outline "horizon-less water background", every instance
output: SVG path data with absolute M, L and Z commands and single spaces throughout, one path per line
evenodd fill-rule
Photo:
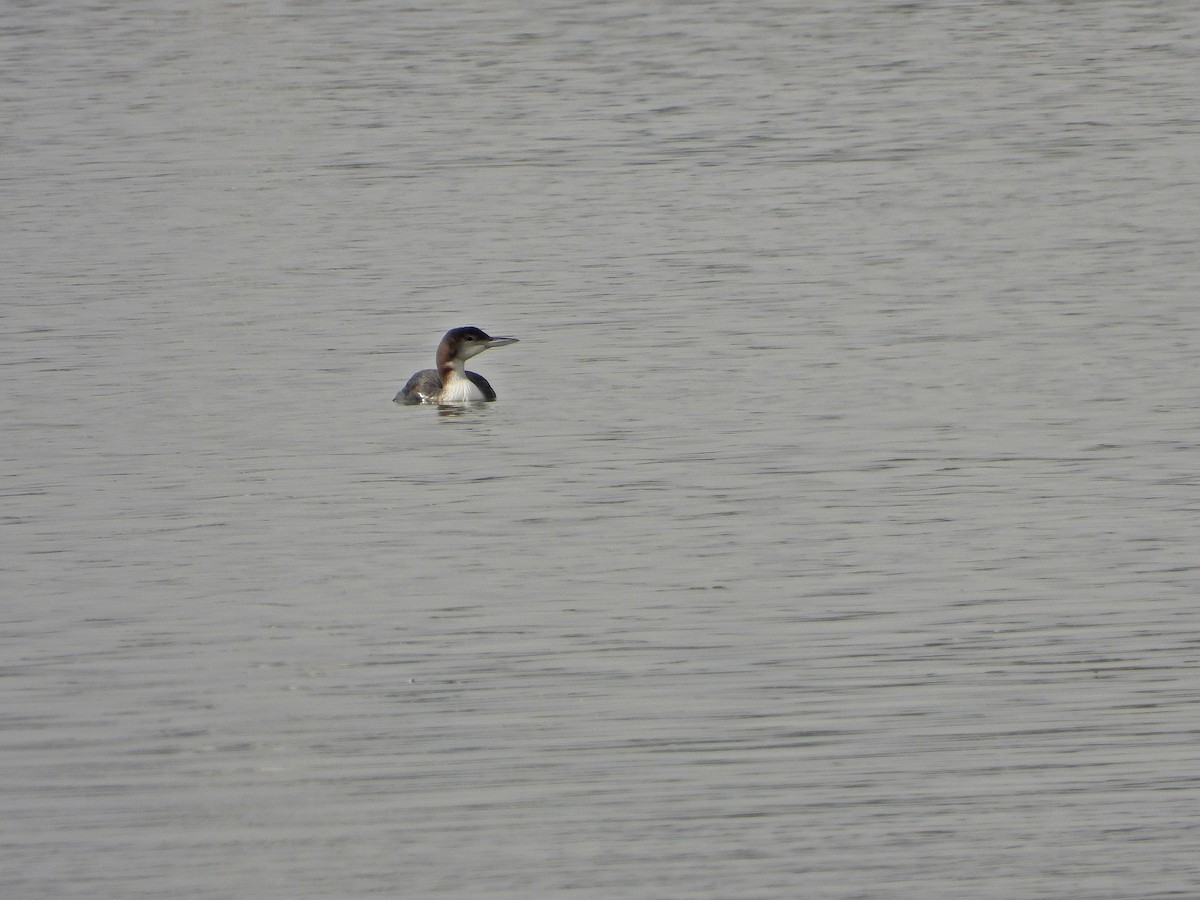
M 1189 0 L 1075 3 L 476 2 L 411 6 L 378 2 L 5 4 L 0 30 L 2 448 L 0 889 L 6 897 L 538 897 L 647 898 L 1196 896 L 1200 799 L 1199 116 L 1200 14 Z M 468 323 L 522 340 L 477 359 L 501 400 L 454 416 L 390 402 L 447 328 Z

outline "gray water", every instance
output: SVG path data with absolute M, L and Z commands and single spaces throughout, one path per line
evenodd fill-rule
M 1072 3 L 474 2 L 407 7 L 379 2 L 77 4 L 5 3 L 0 34 L 3 493 L 0 892 L 11 898 L 588 897 L 592 898 L 1139 897 L 1200 894 L 1200 613 L 1200 301 L 1200 118 L 1195 101 L 1200 19 L 1192 0 Z M 451 415 L 390 402 L 447 328 L 468 323 L 522 340 L 475 360 L 501 399 Z

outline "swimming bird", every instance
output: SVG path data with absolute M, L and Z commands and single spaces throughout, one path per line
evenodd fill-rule
M 438 345 L 436 356 L 437 369 L 426 369 L 415 373 L 395 397 L 393 402 L 410 405 L 420 404 L 457 405 L 473 401 L 495 401 L 496 393 L 486 379 L 477 373 L 465 370 L 465 361 L 491 348 L 516 343 L 518 339 L 511 337 L 493 337 L 473 325 L 451 329 L 445 334 Z

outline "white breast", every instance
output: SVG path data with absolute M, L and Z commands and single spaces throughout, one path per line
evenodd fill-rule
M 456 376 L 446 382 L 439 397 L 439 403 L 464 403 L 474 401 L 483 401 L 485 397 L 478 387 L 469 378 Z

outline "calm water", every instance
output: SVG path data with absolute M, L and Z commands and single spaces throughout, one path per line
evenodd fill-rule
M 1200 20 L 1192 0 L 1074 3 L 475 2 L 404 9 L 386 2 L 157 3 L 6 3 L 0 24 L 3 493 L 0 886 L 5 897 L 962 898 L 1195 896 L 1200 777 L 1200 302 L 1200 173 L 1195 82 Z M 447 328 L 467 323 L 522 340 L 477 360 L 501 401 L 452 416 L 390 402 Z

